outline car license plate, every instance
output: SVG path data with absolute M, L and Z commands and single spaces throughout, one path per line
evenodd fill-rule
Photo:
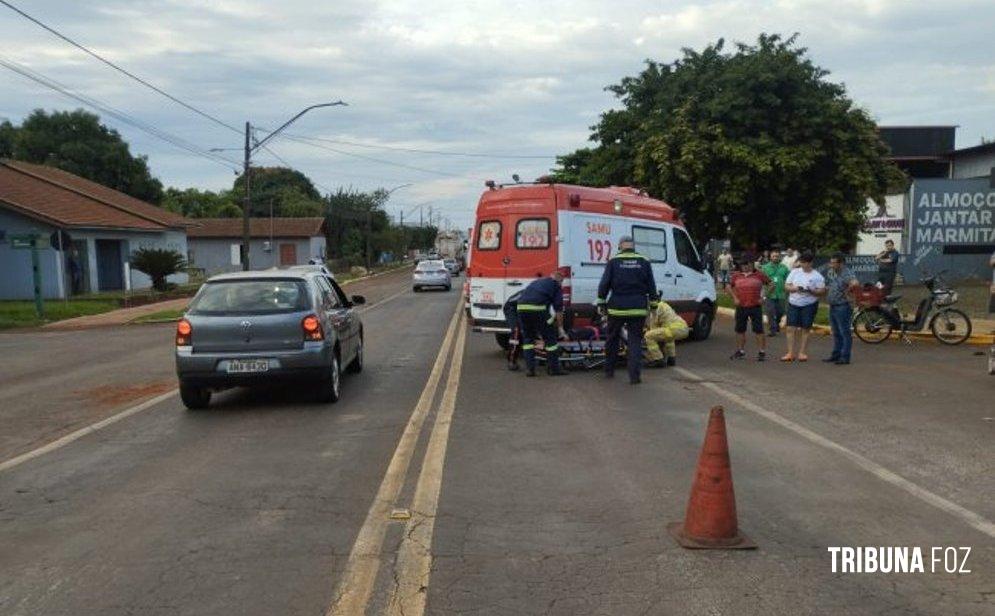
M 265 359 L 247 359 L 245 360 L 230 360 L 227 369 L 227 373 L 256 373 L 269 371 L 269 362 Z

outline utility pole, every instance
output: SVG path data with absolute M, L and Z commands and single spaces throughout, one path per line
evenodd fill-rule
M 291 124 L 310 110 L 323 107 L 342 106 L 348 105 L 341 101 L 312 105 L 302 110 L 279 127 L 254 144 L 252 142 L 252 130 L 251 123 L 247 121 L 245 125 L 245 134 L 244 155 L 243 176 L 245 187 L 243 210 L 242 266 L 243 270 L 248 271 L 250 267 L 249 254 L 250 250 L 251 182 L 251 157 L 254 152 L 262 147 L 271 139 L 281 132 Z
M 250 184 L 251 156 L 252 152 L 250 143 L 251 137 L 251 124 L 247 121 L 245 124 L 245 135 L 244 154 L 243 177 L 244 182 L 243 223 L 242 260 L 242 269 L 247 272 L 250 268 L 249 258 L 250 246 L 250 209 L 251 205 Z
M 371 267 L 371 244 L 372 222 L 372 210 L 367 210 L 366 217 L 366 267 L 369 271 Z

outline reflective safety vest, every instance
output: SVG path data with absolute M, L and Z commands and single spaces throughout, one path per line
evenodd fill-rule
M 625 250 L 612 257 L 606 266 L 599 285 L 597 297 L 598 304 L 607 304 L 608 316 L 627 317 L 647 316 L 650 308 L 656 306 L 658 295 L 655 281 L 649 260 L 631 250 Z
M 518 312 L 547 312 L 551 306 L 555 312 L 561 312 L 563 308 L 563 297 L 561 285 L 548 276 L 533 281 L 519 294 L 517 308 Z

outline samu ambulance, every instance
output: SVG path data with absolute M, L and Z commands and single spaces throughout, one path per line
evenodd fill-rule
M 465 289 L 470 320 L 474 331 L 494 333 L 500 345 L 507 345 L 509 330 L 501 311 L 506 300 L 536 278 L 548 275 L 555 270 L 562 272 L 566 319 L 589 319 L 595 312 L 597 288 L 606 263 L 616 252 L 620 236 L 633 236 L 636 252 L 650 260 L 660 295 L 691 325 L 693 340 L 708 337 L 715 314 L 716 288 L 675 208 L 632 187 L 594 188 L 538 181 L 534 183 L 498 186 L 491 182 L 480 198 L 470 241 Z

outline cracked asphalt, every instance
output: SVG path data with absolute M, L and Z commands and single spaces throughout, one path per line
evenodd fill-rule
M 427 614 L 733 614 L 991 614 L 995 609 L 995 541 L 984 531 L 724 395 L 727 390 L 989 521 L 995 520 L 994 386 L 974 348 L 859 344 L 850 367 L 729 361 L 732 325 L 722 319 L 710 341 L 679 345 L 680 368 L 647 372 L 638 388 L 588 372 L 557 379 L 508 373 L 491 336 L 467 334 L 435 513 L 387 523 L 366 614 L 389 613 L 404 570 L 394 566 L 399 549 L 431 525 L 431 573 L 422 591 Z M 320 406 L 302 390 L 226 391 L 207 412 L 186 412 L 175 396 L 60 448 L 0 472 L 0 615 L 119 614 L 325 614 L 396 448 L 431 371 L 459 294 L 407 292 L 362 314 L 367 332 L 366 371 L 345 377 L 341 402 Z M 173 382 L 170 326 L 132 326 L 93 331 L 0 334 L 0 463 L 121 410 Z M 677 548 L 665 526 L 682 518 L 709 408 L 725 405 L 740 526 L 760 547 L 754 551 L 702 552 Z M 968 574 L 832 574 L 829 546 L 971 546 Z M 412 508 L 420 475 L 432 471 L 428 445 L 447 382 L 444 374 L 393 507 Z M 407 289 L 407 272 L 356 283 L 347 289 L 377 302 Z M 813 359 L 828 349 L 828 340 L 815 339 Z

